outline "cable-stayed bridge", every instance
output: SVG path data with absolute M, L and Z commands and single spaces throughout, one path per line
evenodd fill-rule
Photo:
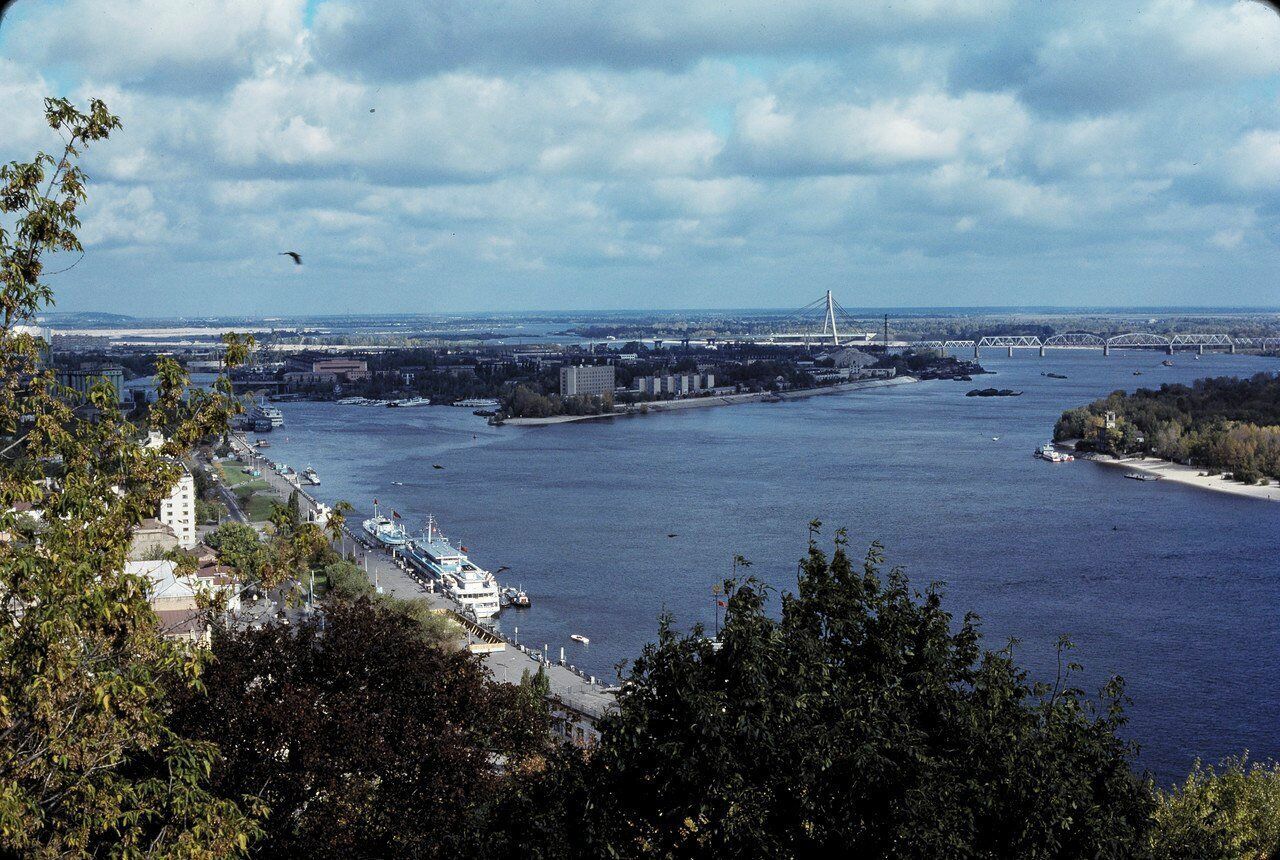
M 1138 331 L 1107 335 L 1084 332 L 1061 333 L 1044 338 L 1033 335 L 994 335 L 971 339 L 943 340 L 888 340 L 888 321 L 880 332 L 875 324 L 860 322 L 842 307 L 831 292 L 827 293 L 783 319 L 777 332 L 734 339 L 766 344 L 813 346 L 863 345 L 947 352 L 971 352 L 974 357 L 980 357 L 983 350 L 1004 349 L 1010 357 L 1018 350 L 1036 350 L 1041 357 L 1049 350 L 1070 349 L 1099 349 L 1105 356 L 1118 349 L 1136 349 L 1159 350 L 1171 354 L 1179 350 L 1194 350 L 1201 355 L 1208 350 L 1219 350 L 1233 353 L 1238 349 L 1280 350 L 1280 336 L 1256 337 L 1235 337 L 1220 333 L 1162 333 Z

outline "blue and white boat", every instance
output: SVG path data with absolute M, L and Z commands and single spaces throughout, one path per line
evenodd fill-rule
M 383 545 L 394 548 L 404 547 L 409 541 L 403 526 L 378 512 L 378 501 L 374 500 L 374 516 L 365 520 L 362 525 L 365 532 Z
M 488 618 L 498 614 L 500 607 L 498 584 L 492 574 L 471 562 L 464 547 L 454 547 L 436 528 L 434 517 L 429 517 L 421 537 L 410 542 L 406 550 L 407 555 L 428 573 L 439 581 L 445 593 L 478 619 Z

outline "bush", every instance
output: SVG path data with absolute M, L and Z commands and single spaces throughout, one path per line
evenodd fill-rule
M 1152 838 L 1152 855 L 1169 860 L 1268 860 L 1280 854 L 1280 764 L 1248 764 L 1245 757 L 1224 761 L 1217 769 L 1197 764 L 1185 782 L 1171 791 L 1156 791 L 1157 807 L 1154 814 L 1155 828 Z

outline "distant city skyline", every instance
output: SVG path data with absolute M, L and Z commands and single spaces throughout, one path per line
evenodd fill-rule
M 43 96 L 102 97 L 125 127 L 89 155 L 83 262 L 52 279 L 61 311 L 116 312 L 140 317 L 797 308 L 829 288 L 852 308 L 1277 308 L 1280 300 L 1280 15 L 1251 0 L 1144 0 L 1138 3 L 897 0 L 665 4 L 505 0 L 481 12 L 470 1 L 308 0 L 17 0 L 0 27 L 0 160 L 25 160 L 60 143 L 41 121 Z M 303 266 L 279 255 L 298 250 Z

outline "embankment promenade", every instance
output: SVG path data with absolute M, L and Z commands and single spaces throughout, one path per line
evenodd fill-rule
M 511 418 L 503 420 L 505 425 L 518 426 L 542 426 L 574 422 L 618 418 L 697 408 L 735 405 L 744 403 L 759 402 L 772 397 L 788 400 L 914 383 L 918 381 L 914 376 L 901 376 L 888 379 L 859 380 L 827 386 L 778 392 L 758 392 L 718 396 L 693 397 L 675 400 L 633 404 L 622 410 L 594 415 L 567 415 L 538 418 Z

